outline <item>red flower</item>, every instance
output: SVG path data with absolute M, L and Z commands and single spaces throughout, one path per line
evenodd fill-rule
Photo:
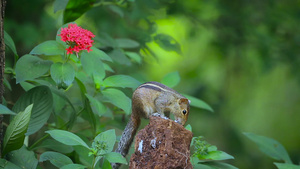
M 61 40 L 67 43 L 70 46 L 65 50 L 67 50 L 67 54 L 71 54 L 74 52 L 78 53 L 82 50 L 93 51 L 90 49 L 92 46 L 92 42 L 93 44 L 94 40 L 90 39 L 96 36 L 91 32 L 78 26 L 76 25 L 78 24 L 69 24 L 67 28 L 61 28 L 61 33 L 57 35 L 60 36 L 61 36 Z

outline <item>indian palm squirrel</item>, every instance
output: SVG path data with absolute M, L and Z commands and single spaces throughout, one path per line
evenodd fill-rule
M 125 157 L 128 153 L 130 147 L 141 121 L 141 118 L 148 118 L 153 115 L 157 115 L 163 117 L 169 117 L 170 113 L 174 114 L 175 121 L 182 125 L 186 123 L 189 113 L 189 105 L 190 101 L 186 98 L 174 90 L 160 83 L 156 82 L 148 82 L 139 86 L 134 92 L 132 98 L 132 112 L 131 117 L 124 130 L 117 148 L 116 151 Z M 121 164 L 116 163 L 112 164 L 113 169 L 118 169 Z

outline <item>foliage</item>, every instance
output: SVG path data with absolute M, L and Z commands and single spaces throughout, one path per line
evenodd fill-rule
M 49 160 L 53 165 L 59 168 L 63 167 L 64 166 L 69 164 L 73 164 L 72 160 L 68 157 L 62 154 L 55 152 L 47 151 L 40 155 L 39 161 L 41 162 Z
M 11 151 L 16 150 L 22 147 L 23 146 L 23 142 L 25 138 L 25 134 L 28 128 L 29 123 L 32 111 L 33 105 L 29 105 L 23 112 L 19 112 L 14 118 L 11 122 L 6 131 L 3 142 L 3 152 L 2 150 L 3 155 Z
M 119 0 L 114 1 L 104 0 L 65 0 L 45 1 L 34 0 L 24 3 L 10 0 L 7 4 L 4 38 L 6 46 L 6 63 L 4 84 L 6 88 L 5 101 L 0 107 L 0 113 L 6 117 L 5 122 L 8 126 L 3 153 L 7 154 L 0 159 L 0 168 L 50 168 L 59 167 L 64 169 L 73 168 L 110 168 L 110 162 L 126 163 L 125 159 L 110 150 L 115 145 L 131 111 L 131 94 L 136 87 L 145 81 L 156 80 L 183 93 L 191 101 L 192 111 L 187 128 L 193 126 L 194 134 L 201 132 L 207 139 L 213 137 L 216 144 L 235 156 L 234 165 L 243 168 L 265 168 L 265 159 L 256 156 L 249 156 L 248 146 L 239 135 L 242 131 L 259 131 L 283 138 L 287 150 L 293 150 L 289 157 L 286 150 L 275 140 L 251 134 L 245 135 L 258 144 L 260 149 L 270 157 L 285 163 L 273 163 L 279 168 L 300 168 L 290 162 L 294 159 L 299 159 L 299 126 L 297 122 L 299 115 L 299 50 L 298 1 L 287 0 L 284 4 L 280 1 L 238 1 L 234 3 L 224 0 L 209 1 Z M 193 146 L 196 150 L 192 158 L 196 168 L 236 168 L 220 159 L 233 158 L 200 138 L 194 138 Z M 61 40 L 61 30 L 66 30 L 70 24 L 74 24 L 94 33 L 92 51 L 78 50 L 67 53 L 75 44 Z M 201 110 L 215 112 L 214 114 L 199 113 Z M 209 101 L 210 105 L 206 104 L 203 100 Z
M 88 30 L 78 26 L 76 22 L 80 23 L 80 18 L 85 12 L 103 5 L 124 17 L 124 11 L 136 2 L 115 2 L 91 1 L 79 1 L 75 0 L 63 1 L 56 0 L 54 4 L 54 11 L 64 10 L 64 24 L 58 30 L 56 36 L 37 45 L 28 53 L 19 58 L 16 49 L 13 39 L 5 32 L 5 41 L 9 49 L 13 51 L 15 58 L 14 64 L 6 68 L 7 77 L 15 80 L 17 85 L 21 86 L 24 92 L 21 96 L 15 98 L 16 102 L 12 104 L 12 111 L 5 105 L 0 106 L 1 114 L 15 116 L 9 123 L 5 136 L 3 154 L 1 165 L 5 167 L 14 166 L 30 168 L 35 168 L 40 165 L 61 168 L 103 168 L 110 167 L 110 163 L 120 163 L 127 164 L 126 159 L 118 153 L 113 152 L 117 137 L 114 129 L 106 130 L 112 127 L 120 129 L 121 117 L 131 114 L 131 104 L 130 93 L 142 83 L 131 75 L 116 71 L 120 67 L 128 67 L 134 64 L 142 64 L 142 58 L 138 50 L 150 51 L 145 44 L 145 39 L 132 39 L 128 37 L 114 38 L 103 32 L 95 34 Z M 181 52 L 179 43 L 169 35 L 157 34 L 149 41 L 155 41 L 165 50 L 170 51 Z M 180 82 L 179 72 L 176 71 L 165 76 L 161 81 L 172 88 Z M 208 105 L 195 97 L 191 97 L 195 106 L 213 111 Z M 148 37 L 155 32 L 150 31 Z M 12 91 L 16 90 L 13 84 Z M 37 160 L 36 155 L 40 154 Z
M 23 145 L 20 149 L 9 152 L 6 156 L 6 159 L 16 165 L 21 168 L 32 169 L 33 169 L 37 168 L 38 162 L 38 160 L 37 160 L 34 152 L 27 149 L 25 145 Z M 4 168 L 8 167 L 9 166 L 5 166 Z
M 283 161 L 285 163 L 274 163 L 277 167 L 279 169 L 300 169 L 300 166 L 292 164 L 292 162 L 285 148 L 277 141 L 271 138 L 270 138 L 263 136 L 258 135 L 251 133 L 244 133 L 244 135 L 248 137 L 251 140 L 256 143 L 260 150 L 260 151 L 264 153 L 268 156 L 275 160 L 279 161 Z
M 226 168 L 231 169 L 235 169 L 237 168 L 231 165 L 219 161 L 221 160 L 234 159 L 234 157 L 222 151 L 217 150 L 217 147 L 209 144 L 207 141 L 203 140 L 203 138 L 202 136 L 198 136 L 193 138 L 191 146 L 192 147 L 194 148 L 194 152 L 192 156 L 192 162 L 196 169 L 197 168 L 215 168 L 219 169 Z
M 1 104 L 0 105 L 0 112 L 1 114 L 5 114 L 16 115 L 16 114 L 5 106 Z
M 63 130 L 49 130 L 51 131 L 46 131 L 46 133 L 50 134 L 50 136 L 54 138 L 56 140 L 64 144 L 73 146 L 78 145 L 82 146 L 86 148 L 90 148 L 88 146 L 81 138 L 74 134 L 70 132 Z

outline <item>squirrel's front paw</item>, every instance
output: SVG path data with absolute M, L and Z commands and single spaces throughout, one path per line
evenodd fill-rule
M 152 116 L 164 118 L 162 119 L 170 119 L 168 117 L 164 116 L 164 114 L 157 113 L 153 113 Z
M 153 113 L 152 116 L 158 117 L 162 117 L 163 115 L 159 113 Z

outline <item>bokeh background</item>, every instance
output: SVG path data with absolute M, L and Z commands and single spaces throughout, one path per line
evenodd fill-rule
M 117 8 L 113 6 L 102 4 L 89 10 L 75 22 L 94 32 L 98 38 L 105 38 L 109 35 L 114 38 L 132 38 L 141 44 L 140 54 L 143 60 L 141 64 L 130 64 L 123 60 L 123 66 L 119 66 L 116 72 L 131 75 L 142 81 L 160 81 L 167 73 L 178 71 L 182 80 L 175 88 L 176 90 L 202 99 L 214 109 L 214 113 L 202 109 L 192 108 L 188 123 L 191 124 L 195 136 L 204 136 L 205 140 L 222 150 L 234 156 L 234 160 L 225 161 L 239 168 L 247 169 L 260 168 L 275 168 L 274 161 L 260 152 L 256 145 L 244 136 L 242 132 L 249 132 L 270 137 L 282 143 L 287 150 L 295 164 L 299 164 L 300 158 L 300 67 L 300 1 L 296 0 L 243 1 L 233 0 L 191 0 L 187 1 L 173 0 L 152 0 L 146 1 L 138 0 L 130 1 L 131 5 Z M 19 56 L 29 53 L 33 47 L 46 40 L 55 39 L 57 29 L 63 25 L 63 11 L 54 11 L 54 0 L 11 0 L 7 2 L 4 26 L 15 42 Z M 180 46 L 180 51 L 162 49 L 157 42 L 151 40 L 156 34 L 166 34 L 172 36 Z M 13 61 L 13 54 L 8 49 L 6 57 L 8 67 Z M 115 1 L 104 1 L 110 3 Z

